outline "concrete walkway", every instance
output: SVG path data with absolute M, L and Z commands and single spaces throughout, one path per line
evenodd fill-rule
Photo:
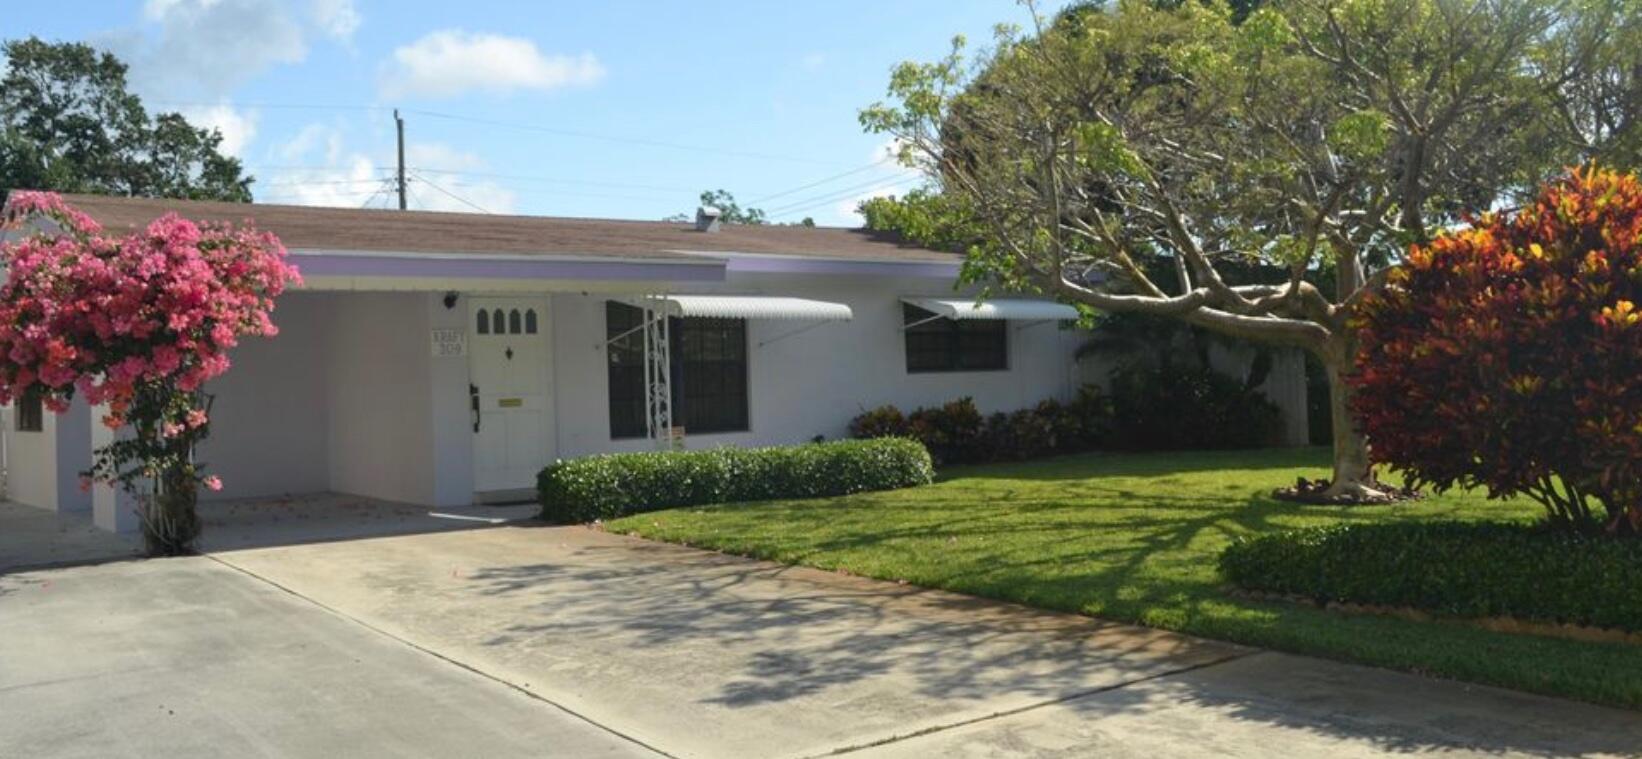
M 160 754 L 587 756 L 603 754 L 719 757 L 814 756 L 843 752 L 867 756 L 1363 756 L 1419 752 L 1461 756 L 1642 755 L 1642 715 L 1274 653 L 806 569 L 784 567 L 572 528 L 513 526 L 221 551 L 209 556 L 0 575 L 0 747 L 27 747 L 26 756 Z
M 59 515 L 51 511 L 0 500 L 0 574 L 23 567 L 61 566 L 130 559 L 141 553 L 141 540 L 135 535 L 118 535 L 94 528 L 89 512 Z

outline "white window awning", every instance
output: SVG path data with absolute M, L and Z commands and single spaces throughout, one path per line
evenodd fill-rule
M 854 317 L 851 308 L 846 304 L 790 297 L 743 295 L 666 295 L 623 299 L 630 305 L 659 311 L 669 316 L 802 321 L 847 321 Z
M 1010 298 L 990 299 L 980 302 L 970 299 L 902 298 L 903 302 L 927 311 L 939 317 L 955 320 L 1013 320 L 1028 321 L 1075 320 L 1080 317 L 1078 310 L 1071 306 L 1053 301 L 1022 298 Z

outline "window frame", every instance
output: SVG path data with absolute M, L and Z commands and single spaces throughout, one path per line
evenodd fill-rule
M 37 386 L 32 386 L 13 402 L 14 432 L 39 433 L 44 431 L 45 410 L 42 395 Z
M 751 352 L 749 327 L 746 319 L 718 319 L 694 317 L 669 317 L 669 353 L 673 417 L 675 425 L 682 427 L 687 435 L 732 434 L 751 431 Z M 606 357 L 607 425 L 611 441 L 645 438 L 646 430 L 643 408 L 644 394 L 643 333 L 635 328 L 643 323 L 643 309 L 618 301 L 606 300 Z M 730 414 L 739 423 L 726 426 L 692 426 L 689 391 L 692 386 L 691 373 L 685 366 L 691 363 L 739 364 L 739 393 L 719 394 L 720 397 L 740 397 L 740 409 Z M 738 359 L 693 360 L 685 355 L 686 334 L 708 324 L 722 322 L 734 323 L 734 338 L 739 342 Z M 617 393 L 617 372 L 637 372 L 637 399 L 631 396 L 632 376 L 620 378 L 624 397 Z M 616 364 L 615 359 L 617 350 L 625 355 L 637 355 L 635 364 Z
M 961 320 L 944 317 L 909 303 L 902 302 L 903 364 L 907 374 L 933 374 L 975 372 L 1005 372 L 1010 370 L 1011 363 L 1009 326 L 1007 320 Z M 973 345 L 979 340 L 996 341 L 996 345 L 977 350 Z M 932 362 L 927 359 L 932 355 L 940 359 Z

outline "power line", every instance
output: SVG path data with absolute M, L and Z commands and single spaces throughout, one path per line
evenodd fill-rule
M 747 201 L 749 206 L 792 194 L 828 183 L 832 181 L 864 172 L 885 163 L 890 158 L 886 157 L 852 170 L 837 174 L 791 189 Z
M 259 181 L 255 182 L 255 188 L 276 187 L 295 187 L 373 184 L 381 182 L 382 178 L 367 178 L 365 179 L 329 180 L 297 180 L 274 182 L 267 182 Z
M 543 196 L 604 199 L 643 202 L 671 202 L 676 199 L 671 197 L 628 195 L 592 192 L 577 190 L 557 190 L 541 188 L 520 188 L 506 187 L 506 191 L 523 196 Z M 445 183 L 447 188 L 484 188 L 497 186 L 478 183 L 457 183 Z
M 360 209 L 369 208 L 372 202 L 379 197 L 384 197 L 387 192 L 393 187 L 389 180 L 382 180 L 374 192 L 361 204 Z
M 765 160 L 774 160 L 823 165 L 836 165 L 831 162 L 757 152 L 730 150 L 633 137 L 626 137 L 502 121 L 407 108 L 404 112 L 442 119 L 492 126 L 617 143 L 679 150 Z
M 414 188 L 407 185 L 407 191 L 412 199 L 414 200 L 417 207 L 421 210 L 428 210 L 428 206 L 414 190 Z
M 829 204 L 848 199 L 855 191 L 851 190 L 833 197 L 820 199 L 813 203 L 776 212 L 769 213 L 770 218 L 787 217 L 794 216 Z M 903 178 L 895 182 L 878 186 L 873 189 L 895 189 L 923 179 L 916 175 Z
M 446 169 L 435 169 L 412 167 L 415 171 L 438 174 L 523 181 L 530 181 L 550 183 L 614 188 L 651 190 L 663 192 L 698 192 L 699 190 L 681 187 L 571 179 L 533 175 L 525 175 Z
M 787 213 L 800 207 L 807 208 L 844 198 L 855 192 L 880 186 L 895 186 L 923 178 L 917 174 L 912 174 L 886 184 L 885 178 L 880 178 L 839 189 L 831 190 L 824 194 L 803 199 L 779 206 L 773 209 L 769 209 L 765 212 L 772 215 Z
M 341 110 L 364 111 L 391 111 L 392 107 L 350 104 L 279 103 L 259 102 L 230 102 L 226 101 L 206 102 L 151 100 L 146 103 L 153 106 L 180 108 L 205 108 L 224 107 L 253 108 L 277 110 Z
M 421 174 L 417 173 L 415 177 L 432 188 L 447 196 L 473 208 L 483 213 L 488 214 L 492 212 L 450 191 L 445 189 L 438 184 L 431 181 Z
M 270 195 L 258 196 L 254 198 L 254 203 L 264 203 L 294 200 L 303 200 L 312 199 L 312 195 L 304 193 L 278 193 Z M 379 189 L 370 189 L 344 190 L 333 190 L 328 194 L 339 197 L 358 196 L 377 192 Z

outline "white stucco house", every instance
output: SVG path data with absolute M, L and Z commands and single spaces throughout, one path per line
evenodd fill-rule
M 694 224 L 235 204 L 70 195 L 67 200 L 111 229 L 136 228 L 171 210 L 194 220 L 252 221 L 282 238 L 307 283 L 281 298 L 274 317 L 282 332 L 273 339 L 249 339 L 232 354 L 233 368 L 207 388 L 216 395 L 211 436 L 198 454 L 226 484 L 213 498 L 243 498 L 333 492 L 429 506 L 451 506 L 519 496 L 532 487 L 537 470 L 557 458 L 666 446 L 764 445 L 843 437 L 850 418 L 887 402 L 909 409 L 971 395 L 983 411 L 1010 410 L 1072 393 L 1080 381 L 1072 355 L 1083 336 L 1061 323 L 1076 315 L 1068 306 L 1022 298 L 992 299 L 980 307 L 954 287 L 961 260 L 859 229 L 721 225 L 707 213 Z M 100 526 L 126 531 L 135 522 L 114 492 L 81 493 L 76 478 L 107 433 L 83 405 L 61 416 L 16 408 L 4 428 L 8 498 L 61 511 L 91 510 Z

